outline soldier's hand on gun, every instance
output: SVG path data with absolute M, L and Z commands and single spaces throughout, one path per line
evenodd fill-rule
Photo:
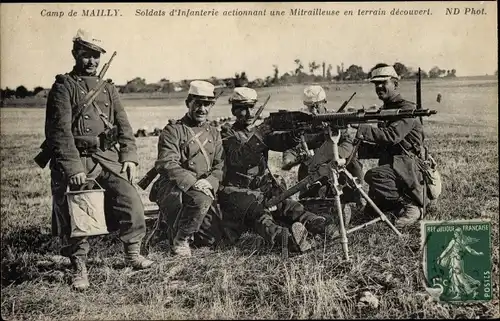
M 72 175 L 69 179 L 69 183 L 72 185 L 82 185 L 86 183 L 87 177 L 85 173 L 83 172 Z
M 271 121 L 270 123 L 270 118 L 266 118 L 262 124 L 258 125 L 255 129 L 256 133 L 262 137 L 263 137 L 267 135 L 272 132 Z
M 136 175 L 136 164 L 132 162 L 126 161 L 127 162 L 123 162 L 121 173 L 126 173 L 129 181 L 132 183 Z

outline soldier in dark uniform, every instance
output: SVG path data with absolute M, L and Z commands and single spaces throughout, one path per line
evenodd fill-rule
M 172 124 L 166 125 L 159 137 L 158 146 L 158 158 L 154 165 L 160 175 L 159 179 L 155 182 L 151 190 L 150 199 L 158 204 L 168 230 L 168 234 L 173 238 L 171 250 L 176 255 L 187 257 L 191 256 L 190 241 L 196 245 L 212 245 L 221 237 L 211 233 L 212 220 L 221 219 L 217 210 L 216 200 L 219 183 L 222 179 L 224 162 L 223 157 L 223 148 L 220 133 L 207 119 L 209 113 L 215 102 L 214 86 L 206 81 L 193 81 L 190 85 L 188 96 L 185 102 L 188 110 L 184 117 Z
M 347 130 L 342 130 L 338 145 L 339 157 L 345 159 L 350 157 L 353 152 L 354 154 L 350 162 L 346 167 L 349 172 L 361 182 L 363 178 L 363 170 L 362 165 L 358 159 L 353 146 L 353 139 Z M 326 107 L 326 94 L 323 88 L 317 85 L 312 85 L 304 88 L 303 102 L 309 112 L 313 114 L 323 114 L 329 112 Z M 298 182 L 308 176 L 308 168 L 306 164 L 303 160 L 307 159 L 306 152 L 300 144 L 296 147 L 288 150 L 283 153 L 282 160 L 282 169 L 289 170 L 299 163 L 298 176 Z M 363 198 L 355 191 L 348 187 L 345 187 L 341 196 L 341 200 L 345 219 L 345 225 L 348 225 L 351 215 L 351 208 L 350 203 L 355 203 L 360 209 L 363 205 Z M 299 195 L 300 199 L 312 197 L 327 197 L 332 194 L 327 184 L 327 179 L 323 179 L 312 185 L 308 190 L 302 191 Z M 325 141 L 325 133 L 307 133 L 303 135 L 309 149 L 314 153 L 318 153 L 320 147 Z
M 423 204 L 423 178 L 414 159 L 406 153 L 418 155 L 423 144 L 423 128 L 421 120 L 417 118 L 406 118 L 399 120 L 380 124 L 377 128 L 366 124 L 359 125 L 356 137 L 364 142 L 359 151 L 360 158 L 379 158 L 378 166 L 366 172 L 365 179 L 369 186 L 369 195 L 381 210 L 393 213 L 396 217 L 395 226 L 401 228 L 417 222 L 421 215 Z M 386 64 L 377 64 L 372 71 L 371 82 L 375 84 L 375 91 L 379 99 L 384 102 L 382 109 L 416 109 L 415 104 L 403 99 L 398 91 L 399 87 L 398 81 L 399 77 L 393 67 Z M 372 207 L 366 207 L 368 217 L 373 215 Z
M 264 207 L 265 200 L 274 194 L 282 192 L 267 166 L 269 150 L 283 151 L 298 144 L 297 138 L 288 133 L 282 134 L 273 134 L 266 122 L 255 128 L 248 128 L 253 120 L 257 98 L 257 94 L 254 89 L 243 87 L 236 87 L 231 98 L 233 116 L 236 116 L 236 121 L 232 126 L 228 124 L 222 127 L 222 135 L 225 154 L 225 175 L 222 188 L 219 195 L 221 209 L 224 214 L 224 222 L 234 222 L 236 226 L 243 229 L 233 231 L 236 239 L 246 229 L 254 230 L 272 244 L 290 240 L 290 251 L 304 251 L 310 249 L 311 245 L 307 237 L 309 232 L 313 235 L 325 233 L 327 223 L 325 218 L 305 210 L 301 204 L 291 199 L 286 200 L 273 209 L 269 210 Z M 292 233 L 290 234 L 289 225 Z
M 45 127 L 46 140 L 47 146 L 51 153 L 51 186 L 53 198 L 53 233 L 62 237 L 65 245 L 62 250 L 63 255 L 69 256 L 74 270 L 73 286 L 78 289 L 86 289 L 89 285 L 86 266 L 89 244 L 86 237 L 70 238 L 70 220 L 68 205 L 65 195 L 68 186 L 83 185 L 89 179 L 95 179 L 105 190 L 105 210 L 108 229 L 119 228 L 120 238 L 124 245 L 125 262 L 135 268 L 148 268 L 153 262 L 140 255 L 140 244 L 145 234 L 145 222 L 143 206 L 139 195 L 132 183 L 138 162 L 135 139 L 125 111 L 120 102 L 117 91 L 111 83 L 107 83 L 94 102 L 98 107 L 91 105 L 87 106 L 76 120 L 72 119 L 76 106 L 97 83 L 96 70 L 100 61 L 100 56 L 106 52 L 100 45 L 99 41 L 83 30 L 79 30 L 74 40 L 72 53 L 75 60 L 75 65 L 72 71 L 66 74 L 57 76 L 48 96 Z M 116 128 L 115 134 L 105 139 L 109 149 L 103 148 L 104 139 L 101 135 L 106 129 L 103 117 Z M 101 109 L 102 116 L 97 108 Z

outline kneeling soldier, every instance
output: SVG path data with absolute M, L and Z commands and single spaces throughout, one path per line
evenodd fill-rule
M 338 144 L 339 156 L 346 159 L 353 153 L 351 161 L 346 166 L 348 171 L 361 182 L 363 178 L 363 168 L 361 162 L 358 160 L 356 151 L 354 151 L 353 138 L 349 134 L 347 130 L 341 130 L 340 139 Z M 326 106 L 326 94 L 323 88 L 317 85 L 312 85 L 305 88 L 303 94 L 303 103 L 307 108 L 308 112 L 314 115 L 328 113 Z M 298 181 L 307 177 L 309 173 L 307 165 L 304 161 L 307 157 L 309 151 L 305 151 L 301 145 L 284 152 L 282 158 L 282 169 L 288 170 L 300 163 L 298 171 Z M 351 209 L 348 203 L 355 203 L 358 208 L 363 207 L 363 201 L 359 193 L 349 187 L 345 187 L 341 196 L 341 201 L 343 205 L 343 212 L 346 218 L 345 225 L 348 225 L 351 215 Z M 299 197 L 300 199 L 312 197 L 326 197 L 332 194 L 327 185 L 327 179 L 323 179 L 315 183 L 307 190 L 300 193 Z M 324 143 L 326 136 L 322 131 L 318 133 L 308 133 L 304 134 L 304 138 L 309 148 L 316 154 L 319 150 L 320 146 Z

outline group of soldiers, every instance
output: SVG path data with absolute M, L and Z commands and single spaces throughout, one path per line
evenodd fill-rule
M 230 100 L 235 123 L 216 128 L 207 120 L 217 98 L 212 84 L 204 81 L 192 81 L 185 102 L 187 112 L 182 118 L 166 125 L 158 135 L 158 153 L 154 166 L 159 176 L 151 188 L 150 199 L 159 205 L 161 225 L 170 237 L 171 251 L 175 256 L 190 257 L 192 246 L 211 246 L 223 242 L 235 243 L 245 231 L 255 232 L 271 244 L 285 246 L 292 251 L 303 252 L 313 248 L 315 236 L 334 236 L 339 234 L 337 224 L 326 216 L 310 212 L 298 201 L 289 198 L 269 209 L 265 201 L 287 189 L 283 179 L 271 172 L 268 167 L 269 151 L 283 152 L 284 170 L 299 164 L 298 180 L 308 176 L 308 169 L 297 156 L 302 138 L 313 151 L 326 139 L 324 133 L 300 135 L 296 132 L 275 132 L 267 119 L 255 127 L 257 92 L 251 88 L 235 87 Z M 104 188 L 106 221 L 109 231 L 118 231 L 124 247 L 124 257 L 126 264 L 136 269 L 147 269 L 155 263 L 139 253 L 146 231 L 143 203 L 133 183 L 138 163 L 137 148 L 133 132 L 113 83 L 107 83 L 94 101 L 75 120 L 72 113 L 83 98 L 99 81 L 96 72 L 102 54 L 106 53 L 98 39 L 80 29 L 73 41 L 72 54 L 76 62 L 71 72 L 57 76 L 48 96 L 45 128 L 46 142 L 51 154 L 50 166 L 53 203 L 53 233 L 63 239 L 62 254 L 70 258 L 74 272 L 72 282 L 73 288 L 84 289 L 89 286 L 86 263 L 89 246 L 88 237 L 70 237 L 70 217 L 65 192 L 69 186 L 80 186 L 92 178 Z M 401 148 L 416 152 L 421 146 L 423 138 L 422 123 L 417 119 L 410 118 L 387 123 L 382 126 L 358 125 L 355 138 L 343 131 L 339 145 L 339 157 L 352 160 L 347 166 L 352 174 L 369 185 L 369 195 L 384 212 L 393 212 L 398 228 L 416 223 L 421 214 L 423 202 L 418 191 L 422 178 Z M 414 104 L 403 99 L 398 92 L 398 76 L 393 67 L 381 64 L 371 71 L 377 97 L 384 102 L 383 108 L 414 108 Z M 309 86 L 304 91 L 304 104 L 311 113 L 327 113 L 325 91 L 319 86 Z M 342 202 L 347 213 L 349 202 L 360 208 L 360 215 L 369 220 L 374 214 L 353 191 L 345 191 Z M 321 181 L 301 193 L 300 198 L 324 193 L 328 182 Z M 379 158 L 379 166 L 371 169 L 365 175 L 358 157 L 363 158 Z M 368 148 L 359 150 L 354 158 L 353 140 L 361 140 Z M 113 137 L 101 135 L 109 124 L 115 129 Z M 114 140 L 108 149 L 99 143 L 103 137 Z

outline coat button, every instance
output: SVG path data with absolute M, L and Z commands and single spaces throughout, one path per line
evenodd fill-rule
M 89 132 L 92 131 L 88 128 L 85 129 L 86 132 Z
M 206 131 L 209 131 L 209 128 L 206 128 Z
M 190 165 L 194 165 L 194 162 L 190 162 Z
M 84 115 L 84 119 L 89 119 L 89 116 L 88 115 Z
M 105 106 L 109 106 L 109 103 L 105 103 Z
M 210 139 L 209 138 L 208 142 L 212 143 L 212 140 Z
M 195 142 L 191 141 L 190 140 L 190 144 L 193 144 Z
M 106 90 L 103 90 L 103 93 L 106 93 Z
M 83 91 L 81 91 L 81 94 L 85 94 L 85 92 Z

